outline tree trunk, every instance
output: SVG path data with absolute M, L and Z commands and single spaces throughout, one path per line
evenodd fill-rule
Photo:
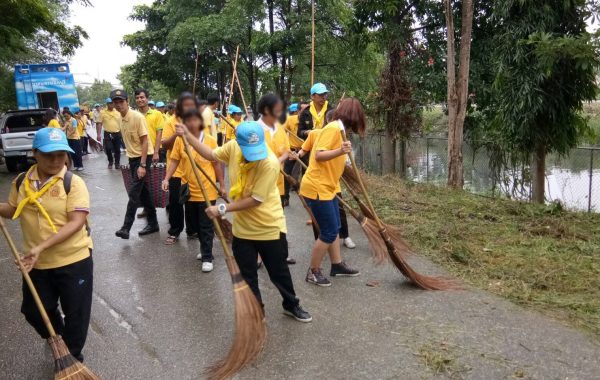
M 462 189 L 464 181 L 462 147 L 464 122 L 466 115 L 470 58 L 473 12 L 473 0 L 463 0 L 462 5 L 462 20 L 458 75 L 457 79 L 455 58 L 456 52 L 453 14 L 451 0 L 444 0 L 447 31 L 447 73 L 448 77 L 447 88 L 448 116 L 448 186 L 457 189 Z
M 391 174 L 395 174 L 396 166 L 395 154 L 396 148 L 396 138 L 388 132 L 386 135 L 382 145 L 382 175 Z
M 533 156 L 532 169 L 532 200 L 534 203 L 543 204 L 545 201 L 545 169 L 546 153 L 546 149 L 544 145 L 540 144 L 537 148 Z

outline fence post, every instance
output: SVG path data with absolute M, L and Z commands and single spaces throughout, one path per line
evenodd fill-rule
M 591 212 L 592 208 L 592 192 L 593 172 L 593 171 L 594 149 L 590 149 L 590 160 L 589 175 L 589 179 L 588 200 L 588 212 Z
M 426 182 L 429 182 L 429 137 L 426 137 Z

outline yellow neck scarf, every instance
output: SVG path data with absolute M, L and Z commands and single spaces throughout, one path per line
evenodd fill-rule
M 236 183 L 230 188 L 229 197 L 233 200 L 238 200 L 243 196 L 243 192 L 246 186 L 248 174 L 250 170 L 256 166 L 256 162 L 246 162 L 240 150 L 237 158 L 239 163 L 240 169 Z
M 13 219 L 14 220 L 18 218 L 27 204 L 34 204 L 48 222 L 53 232 L 57 234 L 58 230 L 45 209 L 39 201 L 40 198 L 53 186 L 57 183 L 60 178 L 58 176 L 53 178 L 49 181 L 37 192 L 33 192 L 30 179 L 30 174 L 38 165 L 34 165 L 25 175 L 25 179 L 22 185 L 25 188 L 26 196 L 19 204 L 14 214 Z
M 320 112 L 318 114 L 315 107 L 314 102 L 311 101 L 310 106 L 310 112 L 312 116 L 313 120 L 313 129 L 320 129 L 324 127 L 325 123 L 325 122 L 326 111 L 328 107 L 328 103 L 326 100 Z

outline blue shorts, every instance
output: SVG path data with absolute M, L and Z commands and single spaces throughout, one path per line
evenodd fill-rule
M 318 224 L 319 230 L 320 232 L 319 239 L 328 244 L 333 243 L 337 238 L 341 225 L 338 199 L 334 197 L 332 200 L 318 200 L 310 199 L 305 197 L 306 202 L 310 208 Z

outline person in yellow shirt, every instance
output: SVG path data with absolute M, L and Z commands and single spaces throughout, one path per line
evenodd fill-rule
M 198 239 L 197 233 L 191 229 L 189 225 L 185 225 L 185 215 L 184 204 L 179 202 L 179 195 L 182 182 L 182 170 L 178 165 L 176 170 L 169 179 L 169 194 L 168 217 L 170 226 L 165 244 L 170 245 L 174 244 L 185 227 L 188 239 Z M 162 147 L 167 150 L 166 156 L 168 165 L 170 164 L 170 156 L 175 143 L 177 139 L 176 129 L 176 125 L 182 123 L 182 118 L 183 114 L 192 109 L 197 109 L 198 101 L 196 97 L 190 92 L 182 92 L 178 98 L 175 106 L 176 112 L 165 126 L 162 136 Z
M 107 98 L 106 101 L 106 109 L 101 111 L 98 124 L 104 129 L 104 150 L 108 160 L 108 169 L 112 169 L 114 164 L 115 169 L 120 169 L 120 163 L 122 135 L 120 131 L 121 115 L 114 107 L 113 99 Z
M 233 104 L 228 106 L 228 114 L 227 119 L 229 122 L 229 124 L 224 122 L 223 124 L 225 127 L 225 142 L 230 140 L 235 139 L 235 128 L 243 122 L 243 112 L 241 108 Z
M 258 122 L 262 125 L 265 131 L 265 139 L 267 144 L 279 160 L 282 170 L 283 164 L 289 159 L 290 145 L 287 134 L 278 122 L 283 112 L 283 102 L 277 95 L 270 93 L 261 97 L 258 103 L 258 112 L 262 115 Z M 285 198 L 284 176 L 281 172 L 278 178 L 277 185 L 283 207 L 289 205 L 289 200 Z
M 74 117 L 72 112 L 68 109 L 65 110 L 63 110 L 63 116 L 64 120 L 61 130 L 67 135 L 68 143 L 71 148 L 72 152 L 70 152 L 72 161 L 73 161 L 75 171 L 83 171 L 82 152 L 81 147 L 80 136 L 78 132 L 78 122 Z
M 44 115 L 43 120 L 43 125 L 48 127 L 61 129 L 60 128 L 62 127 L 57 119 L 57 112 L 53 109 L 47 109 Z
M 214 111 L 219 108 L 220 100 L 219 95 L 215 93 L 210 93 L 207 98 L 207 106 L 203 109 L 202 114 L 204 126 L 209 132 L 211 136 L 218 140 L 218 135 L 217 126 L 215 122 L 215 115 Z
M 188 158 L 182 138 L 177 138 L 169 157 L 168 169 L 162 184 L 163 191 L 168 191 L 170 178 L 178 168 L 182 172 L 181 180 L 183 184 L 189 191 L 189 200 L 180 199 L 180 202 L 185 202 L 185 214 L 186 224 L 190 230 L 197 234 L 200 242 L 200 253 L 196 258 L 202 261 L 202 272 L 209 272 L 213 271 L 213 256 L 212 252 L 214 235 L 213 224 L 206 214 L 206 202 L 195 175 L 193 166 L 198 165 L 207 174 L 210 180 L 201 173 L 202 185 L 208 194 L 208 201 L 214 205 L 218 196 L 217 190 L 212 186 L 211 182 L 216 184 L 217 180 L 222 184 L 224 183 L 222 167 L 219 163 L 209 161 L 192 150 L 193 162 Z M 194 138 L 212 149 L 217 148 L 217 141 L 204 130 L 202 116 L 195 107 L 183 113 L 182 120 Z
M 301 139 L 297 138 L 299 103 L 293 103 L 288 108 L 288 115 L 284 124 L 283 123 L 283 128 L 288 135 L 290 146 L 292 152 L 298 152 L 301 148 Z M 287 159 L 284 163 L 284 172 L 292 177 L 296 163 L 296 161 Z M 289 195 L 291 186 L 286 180 L 284 184 L 285 188 L 284 198 L 289 205 Z
M 339 231 L 341 227 L 339 205 L 336 196 L 340 191 L 339 180 L 343 173 L 348 153 L 352 153 L 352 147 L 349 141 L 344 142 L 342 136 L 342 130 L 348 129 L 363 136 L 366 124 L 364 112 L 360 103 L 356 98 L 347 98 L 340 102 L 332 117 L 333 121 L 325 126 L 317 136 L 311 149 L 309 166 L 302 180 L 300 188 L 300 195 L 304 197 L 316 220 L 320 230 L 320 234 L 312 250 L 310 266 L 307 273 L 306 281 L 319 286 L 330 286 L 331 282 L 322 273 L 321 264 L 325 255 L 329 253 L 331 264 L 330 276 L 359 276 L 359 271 L 350 267 L 342 260 L 339 241 Z
M 148 185 L 144 178 L 151 169 L 152 157 L 154 150 L 153 146 L 149 145 L 148 132 L 144 115 L 134 110 L 130 109 L 127 94 L 124 90 L 118 89 L 112 91 L 110 96 L 116 109 L 121 115 L 121 133 L 123 137 L 129 162 L 132 184 L 128 194 L 129 199 L 123 225 L 114 235 L 123 239 L 129 239 L 129 232 L 135 219 L 135 214 L 138 207 L 143 207 L 147 215 L 147 224 L 138 234 L 142 236 L 158 232 L 159 228 L 156 211 Z
M 134 92 L 136 104 L 140 113 L 145 116 L 148 134 L 148 143 L 153 147 L 152 162 L 160 162 L 160 149 L 162 137 L 162 131 L 164 127 L 164 119 L 161 112 L 154 108 L 149 106 L 149 94 L 147 90 L 143 89 L 138 89 Z
M 198 153 L 207 160 L 223 162 L 228 168 L 229 179 L 232 186 L 230 192 L 231 203 L 208 207 L 206 213 L 210 218 L 223 217 L 228 212 L 234 212 L 232 250 L 242 276 L 254 293 L 258 300 L 262 304 L 261 295 L 258 284 L 258 271 L 256 263 L 259 254 L 262 258 L 271 280 L 282 296 L 284 313 L 302 322 L 312 322 L 311 315 L 302 309 L 294 290 L 292 278 L 286 260 L 287 254 L 286 223 L 276 184 L 281 164 L 265 142 L 265 131 L 260 123 L 252 121 L 240 124 L 236 130 L 236 139 L 214 150 L 194 137 L 184 125 L 178 126 L 178 134 L 185 134 L 189 142 Z
M 72 152 L 65 135 L 60 129 L 47 127 L 36 131 L 32 146 L 36 163 L 25 173 L 21 173 L 12 183 L 7 203 L 0 203 L 0 217 L 19 220 L 23 238 L 23 263 L 30 276 L 56 332 L 62 336 L 71 354 L 81 361 L 90 321 L 93 289 L 93 263 L 91 255 L 93 243 L 86 227 L 86 221 L 90 211 L 90 198 L 84 180 L 67 170 L 68 154 Z M 23 285 L 23 297 L 21 311 L 30 325 L 46 340 L 50 337 L 28 287 Z
M 87 118 L 81 109 L 73 115 L 77 121 L 77 131 L 80 137 L 80 142 L 82 151 L 82 155 L 89 155 L 88 148 L 88 140 L 87 136 L 85 132 L 85 127 L 87 122 Z

